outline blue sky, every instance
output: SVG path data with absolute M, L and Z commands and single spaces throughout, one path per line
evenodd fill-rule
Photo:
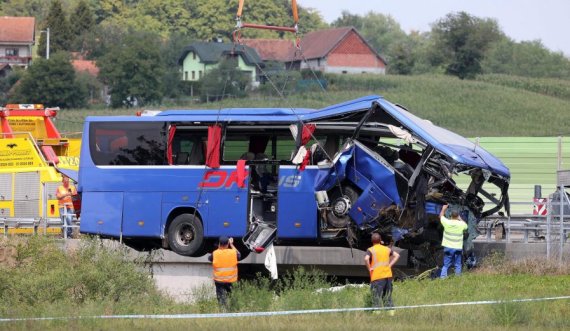
M 354 14 L 363 14 L 373 11 L 392 16 L 407 33 L 413 30 L 430 31 L 430 24 L 452 12 L 464 11 L 476 16 L 486 18 L 495 18 L 504 32 L 510 37 L 516 41 L 540 39 L 546 47 L 554 51 L 561 51 L 570 57 L 570 0 L 429 0 L 298 0 L 298 5 L 317 9 L 328 23 L 340 16 L 342 10 L 347 10 Z

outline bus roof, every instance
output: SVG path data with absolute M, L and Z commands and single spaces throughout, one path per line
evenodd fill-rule
M 238 108 L 175 110 L 165 110 L 153 116 L 90 116 L 86 118 L 86 122 L 96 122 L 100 121 L 109 122 L 134 120 L 139 121 L 171 121 L 182 122 L 186 121 L 195 122 L 203 122 L 208 123 L 213 122 L 262 122 L 295 123 L 301 121 L 311 121 L 334 116 L 365 110 L 369 108 L 373 101 L 383 98 L 376 95 L 372 95 L 350 101 L 334 105 L 324 108 L 318 110 L 305 108 Z

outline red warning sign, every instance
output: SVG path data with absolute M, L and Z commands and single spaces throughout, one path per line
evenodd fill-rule
M 541 216 L 547 215 L 548 211 L 547 210 L 547 198 L 534 198 L 533 200 L 534 204 L 533 211 L 533 215 L 543 215 Z

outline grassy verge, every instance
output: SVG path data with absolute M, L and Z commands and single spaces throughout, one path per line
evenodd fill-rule
M 165 314 L 218 312 L 216 301 L 211 295 L 201 294 L 193 304 L 178 304 L 156 290 L 142 261 L 130 261 L 125 251 L 109 249 L 101 246 L 95 241 L 89 241 L 77 249 L 64 253 L 54 241 L 44 238 L 33 238 L 29 240 L 20 239 L 3 242 L 0 246 L 5 253 L 0 266 L 0 317 L 84 316 L 122 314 Z M 191 320 L 154 320 L 148 319 L 122 320 L 79 319 L 63 321 L 0 322 L 0 329 L 85 329 L 102 330 L 133 329 L 137 330 L 158 329 L 174 330 L 181 329 L 217 330 L 230 328 L 240 330 L 320 330 L 375 329 L 379 327 L 400 330 L 467 329 L 569 329 L 570 301 L 538 302 L 398 310 L 395 317 L 361 312 L 250 318 Z M 394 298 L 396 306 L 480 300 L 501 300 L 570 295 L 570 282 L 569 267 L 529 260 L 512 264 L 494 255 L 478 271 L 444 280 L 411 280 L 395 283 Z M 273 283 L 261 276 L 254 280 L 238 282 L 231 299 L 231 311 L 236 312 L 361 307 L 370 305 L 369 288 L 348 288 L 340 292 L 316 291 L 331 286 L 323 273 L 299 269 L 292 274 L 283 276 L 279 282 Z

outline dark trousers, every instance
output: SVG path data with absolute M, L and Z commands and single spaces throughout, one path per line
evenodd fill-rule
M 216 294 L 217 298 L 220 308 L 226 310 L 228 309 L 228 305 L 227 300 L 229 294 L 231 294 L 232 287 L 232 283 L 215 282 Z
M 390 308 L 393 307 L 392 296 L 392 278 L 385 278 L 377 280 L 371 282 L 370 286 L 372 293 L 373 305 L 376 307 L 380 307 L 382 302 L 382 306 Z

